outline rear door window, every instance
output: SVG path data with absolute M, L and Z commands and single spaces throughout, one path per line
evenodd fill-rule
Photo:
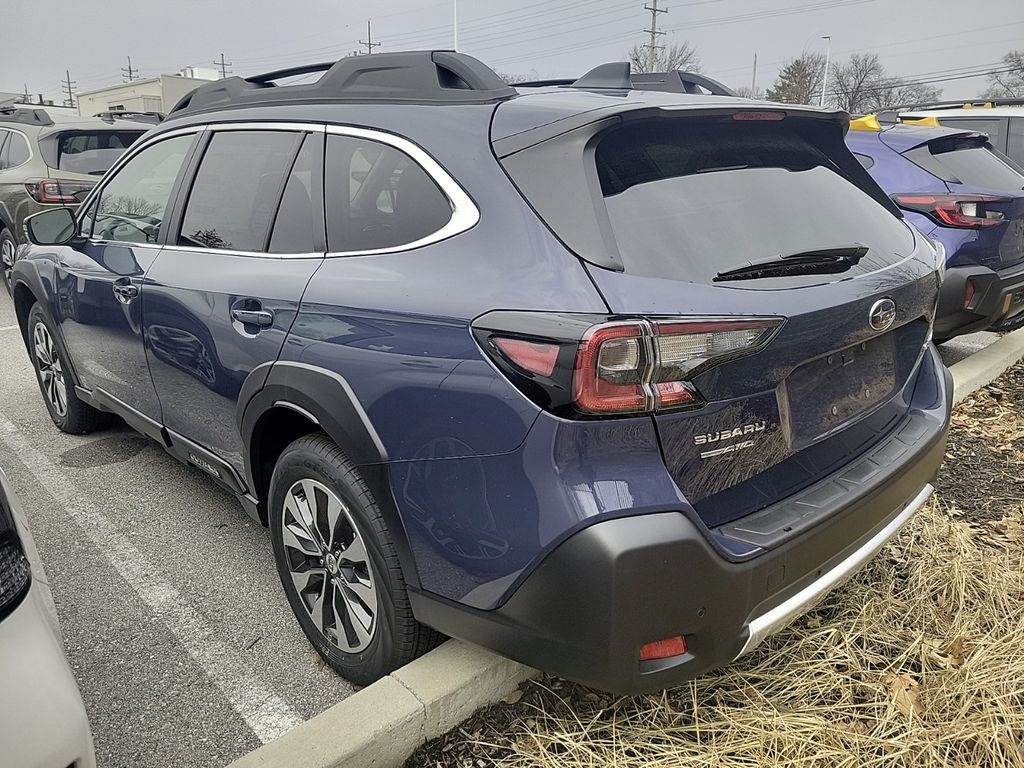
M 741 266 L 747 262 L 825 249 L 868 246 L 858 265 L 842 275 L 849 278 L 893 263 L 913 249 L 913 238 L 905 224 L 842 174 L 828 156 L 796 132 L 780 124 L 711 122 L 695 119 L 641 121 L 611 131 L 599 142 L 595 154 L 596 170 L 614 238 L 628 273 L 709 283 L 720 272 Z
M 102 131 L 69 131 L 61 133 L 56 137 L 56 169 L 76 173 L 98 175 L 105 173 L 122 154 L 142 135 L 142 131 L 125 131 L 106 130 Z
M 253 252 L 266 252 L 268 237 L 289 172 L 304 134 L 297 132 L 275 131 L 222 131 L 214 133 L 199 165 L 185 208 L 178 245 Z
M 310 253 L 315 250 L 316 224 L 314 217 L 313 173 L 316 166 L 315 150 L 323 147 L 315 137 L 311 135 L 307 136 L 291 170 L 275 220 L 271 237 L 269 249 L 270 253 Z
M 404 152 L 387 144 L 363 138 L 335 134 L 328 136 L 325 164 L 325 200 L 329 251 L 350 252 L 386 250 L 418 241 L 442 229 L 452 217 L 453 209 L 447 197 L 425 170 Z
M 1024 185 L 1024 176 L 985 141 L 980 138 L 955 138 L 934 141 L 902 153 L 914 163 L 947 182 L 958 183 L 989 190 L 1020 192 Z

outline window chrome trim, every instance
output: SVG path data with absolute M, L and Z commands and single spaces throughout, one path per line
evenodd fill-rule
M 327 251 L 327 258 L 377 255 L 402 252 L 412 250 L 444 240 L 471 229 L 479 222 L 480 213 L 471 198 L 437 161 L 418 145 L 407 139 L 384 131 L 337 125 L 327 125 L 326 134 L 366 139 L 390 146 L 406 154 L 434 181 L 446 197 L 452 208 L 452 215 L 445 225 L 436 231 L 417 240 L 404 244 L 384 248 L 352 251 Z
M 18 129 L 4 126 L 0 128 L 2 130 L 19 135 L 25 140 L 29 153 L 28 159 L 17 165 L 6 168 L 0 169 L 0 173 L 5 173 L 22 167 L 32 161 L 36 156 L 32 142 L 25 133 Z

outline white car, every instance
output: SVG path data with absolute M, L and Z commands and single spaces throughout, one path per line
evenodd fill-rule
M 993 147 L 1020 165 L 1024 166 L 1024 98 L 1012 98 L 971 101 L 945 102 L 893 108 L 879 112 L 879 119 L 892 122 L 893 113 L 900 122 L 910 123 L 933 117 L 942 126 L 969 130 L 987 134 Z
M 0 757 L 0 763 L 7 768 L 96 768 L 93 742 L 81 696 L 65 656 L 63 642 L 50 589 L 26 522 L 2 470 L 0 470 Z

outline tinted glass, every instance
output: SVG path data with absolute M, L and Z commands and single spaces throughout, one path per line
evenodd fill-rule
M 611 226 L 628 273 L 709 283 L 718 273 L 753 261 L 823 249 L 865 245 L 870 249 L 855 268 L 842 274 L 849 277 L 890 264 L 913 249 L 913 237 L 900 220 L 836 170 L 830 159 L 802 137 L 778 124 L 736 125 L 689 120 L 635 124 L 611 132 L 598 144 L 595 160 Z
M 201 162 L 185 209 L 179 244 L 210 248 L 261 252 L 265 250 L 269 232 L 298 143 L 303 138 L 301 133 L 268 131 L 215 132 Z
M 1009 122 L 1009 129 L 1007 147 L 1007 155 L 1019 165 L 1024 166 L 1024 118 L 1011 118 Z
M 977 131 L 987 134 L 992 145 L 1000 150 L 1006 149 L 1006 141 L 1007 120 L 998 118 L 971 118 L 945 117 L 939 116 L 940 125 L 965 130 Z
M 56 162 L 57 169 L 77 173 L 100 175 L 106 172 L 121 155 L 142 135 L 142 131 L 72 131 L 59 134 L 56 140 L 57 151 Z
M 945 181 L 965 184 L 987 190 L 1020 192 L 1024 185 L 1024 176 L 1007 162 L 987 143 L 978 139 L 953 139 L 933 142 L 905 152 L 904 156 L 916 164 Z
M 15 168 L 25 163 L 30 159 L 31 155 L 30 149 L 26 138 L 19 133 L 11 132 L 5 148 L 6 158 L 8 168 Z
M 338 135 L 328 135 L 325 182 L 328 246 L 331 251 L 360 251 L 392 248 L 419 240 L 441 229 L 451 220 L 452 210 L 449 200 L 427 173 L 406 154 L 395 148 L 375 141 Z
M 170 138 L 146 148 L 120 168 L 102 189 L 93 211 L 83 221 L 83 235 L 91 228 L 93 239 L 143 243 L 156 243 L 165 218 L 171 191 L 194 137 L 190 135 Z
M 5 130 L 0 129 L 0 171 L 5 170 L 7 166 L 6 143 L 10 135 L 10 132 Z
M 857 153 L 854 153 L 854 156 L 862 166 L 866 169 L 870 169 L 875 163 L 874 159 L 869 156 Z
M 312 178 L 316 148 L 319 144 L 314 137 L 308 135 L 291 170 L 276 217 L 270 243 L 269 251 L 275 253 L 311 253 L 314 249 L 314 217 L 312 197 Z

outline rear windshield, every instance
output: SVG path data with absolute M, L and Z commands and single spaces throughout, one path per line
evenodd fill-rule
M 1024 176 L 1013 162 L 997 153 L 988 142 L 980 138 L 959 138 L 933 142 L 907 151 L 903 155 L 917 165 L 945 181 L 964 184 L 988 190 L 1020 192 L 1024 185 Z
M 848 278 L 889 265 L 912 252 L 914 240 L 905 224 L 845 177 L 824 153 L 798 133 L 781 124 L 689 120 L 639 122 L 616 129 L 602 139 L 595 150 L 596 169 L 614 237 L 628 273 L 709 283 L 719 273 L 750 262 L 827 249 L 867 246 L 868 250 L 855 268 L 840 275 Z
M 55 169 L 76 173 L 101 175 L 142 135 L 142 131 L 71 131 L 58 134 L 56 139 Z

